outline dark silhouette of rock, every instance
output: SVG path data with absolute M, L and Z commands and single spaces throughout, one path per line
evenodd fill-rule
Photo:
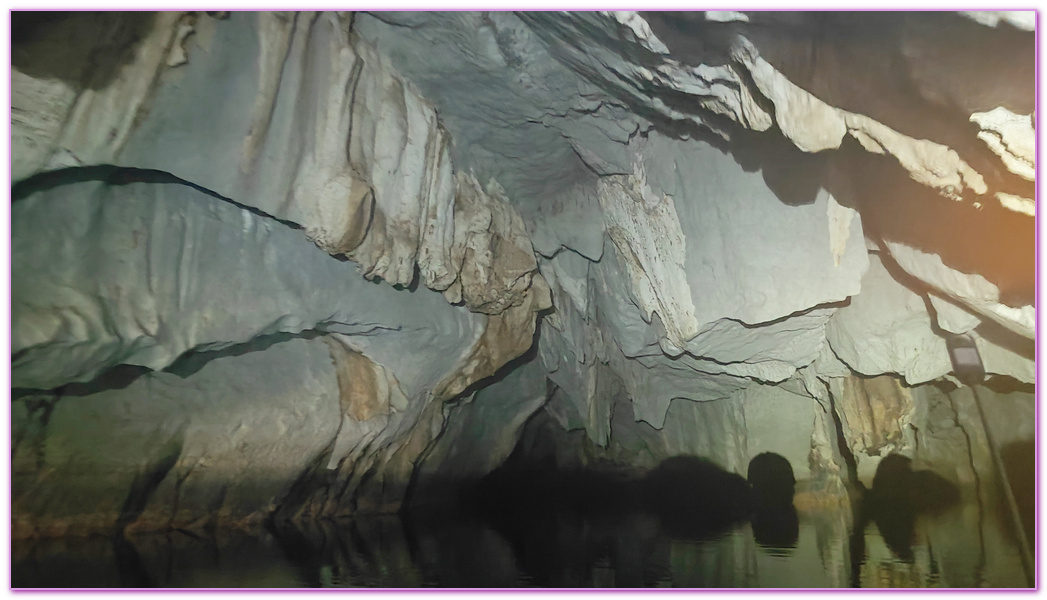
M 791 504 L 787 506 L 757 507 L 752 518 L 752 528 L 754 539 L 760 546 L 779 554 L 787 554 L 789 550 L 795 548 L 799 535 L 799 522 L 797 512 Z
M 747 470 L 747 479 L 753 491 L 754 509 L 752 524 L 754 538 L 757 543 L 769 549 L 783 551 L 795 547 L 799 535 L 798 516 L 792 502 L 795 490 L 795 479 L 791 465 L 785 457 L 775 453 L 767 452 L 760 454 L 752 459 Z
M 896 510 L 905 508 L 917 512 L 933 512 L 950 506 L 959 500 L 959 491 L 956 485 L 931 470 L 913 471 L 910 458 L 892 453 L 882 460 L 874 477 L 873 488 L 866 494 L 866 504 L 875 511 L 879 507 L 889 506 Z
M 677 456 L 665 460 L 647 474 L 642 483 L 642 499 L 647 508 L 657 514 L 665 532 L 671 536 L 692 539 L 707 539 L 721 534 L 734 525 L 747 519 L 752 515 L 753 502 L 751 488 L 741 476 L 726 471 L 708 460 L 692 456 Z
M 870 520 L 875 523 L 888 547 L 902 560 L 911 562 L 914 558 L 912 548 L 916 518 L 919 514 L 937 512 L 958 502 L 960 498 L 958 486 L 930 470 L 913 471 L 910 458 L 892 453 L 882 460 L 874 477 L 872 489 L 867 491 L 862 501 L 861 517 L 856 524 L 856 532 L 863 530 Z
M 792 468 L 787 459 L 776 453 L 766 452 L 758 455 L 752 459 L 748 467 L 747 476 L 748 481 L 753 490 L 755 502 L 759 505 L 766 506 L 791 506 L 795 489 L 795 480 Z

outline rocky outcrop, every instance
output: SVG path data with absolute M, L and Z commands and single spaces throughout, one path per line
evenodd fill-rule
M 285 503 L 259 505 L 252 519 L 281 506 L 282 514 L 337 514 L 351 504 L 391 511 L 402 502 L 415 462 L 442 428 L 442 405 L 531 347 L 538 313 L 550 304 L 522 219 L 495 181 L 485 186 L 451 166 L 448 136 L 425 100 L 369 47 L 351 38 L 351 15 L 257 13 L 216 21 L 209 16 L 168 14 L 113 26 L 140 28 L 138 40 L 85 40 L 92 52 L 112 51 L 127 59 L 115 65 L 79 65 L 69 93 L 77 121 L 50 137 L 31 133 L 15 139 L 19 178 L 49 166 L 86 165 L 23 180 L 13 210 L 19 232 L 14 251 L 13 387 L 60 395 L 123 364 L 159 371 L 260 350 L 289 336 L 325 336 L 335 361 L 340 401 L 337 435 L 325 442 L 329 456 L 272 476 L 284 482 L 309 481 L 322 491 L 282 487 Z M 62 121 L 62 106 L 25 100 L 23 123 Z M 97 76 L 104 66 L 116 73 L 101 94 L 75 86 Z M 46 64 L 19 76 L 26 94 L 49 75 Z M 118 118 L 126 121 L 114 139 L 93 128 Z M 331 493 L 328 470 L 347 482 Z M 401 351 L 414 344 L 424 349 L 424 360 Z M 200 110 L 215 98 L 231 110 Z M 126 79 L 141 88 L 135 95 L 118 86 Z M 125 485 L 113 483 L 109 492 L 119 497 Z M 163 521 L 142 518 L 143 528 Z M 206 511 L 206 502 L 185 510 Z M 167 62 L 168 52 L 186 55 Z M 40 500 L 53 492 L 40 487 Z

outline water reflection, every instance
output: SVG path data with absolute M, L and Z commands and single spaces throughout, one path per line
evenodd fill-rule
M 933 514 L 956 504 L 960 499 L 959 488 L 931 470 L 913 471 L 910 458 L 895 454 L 890 454 L 880 462 L 874 477 L 872 489 L 865 492 L 861 501 L 855 531 L 856 541 L 851 544 L 857 554 L 851 559 L 859 562 L 864 550 L 864 530 L 870 521 L 874 523 L 887 546 L 902 561 L 910 563 L 914 561 L 913 547 L 917 514 Z
M 641 508 L 655 512 L 665 533 L 680 539 L 704 540 L 714 539 L 751 516 L 754 504 L 753 493 L 747 481 L 737 474 L 727 472 L 711 462 L 694 456 L 676 456 L 664 461 L 646 475 L 639 484 L 642 502 Z
M 276 524 L 255 532 L 213 532 L 201 537 L 184 532 L 124 538 L 15 543 L 12 570 L 14 587 L 639 587 L 662 587 L 1021 586 L 1020 559 L 992 517 L 976 504 L 963 500 L 937 476 L 914 470 L 903 457 L 886 459 L 858 515 L 849 509 L 797 514 L 790 501 L 795 483 L 789 463 L 773 454 L 752 461 L 745 480 L 697 459 L 675 460 L 638 481 L 589 473 L 499 473 L 455 508 L 348 521 Z
M 792 468 L 787 459 L 775 453 L 765 452 L 753 458 L 747 470 L 747 480 L 751 487 L 754 500 L 754 509 L 751 520 L 753 535 L 756 542 L 776 555 L 783 556 L 788 555 L 791 548 L 795 547 L 799 534 L 799 519 L 792 500 L 795 492 L 795 479 Z
M 911 567 L 904 569 L 892 569 L 891 573 L 914 572 L 917 518 L 922 515 L 934 515 L 956 505 L 961 499 L 959 487 L 932 471 L 913 471 L 910 458 L 891 453 L 881 461 L 874 477 L 872 490 L 861 489 L 862 497 L 857 505 L 857 512 L 850 542 L 852 568 L 851 587 L 864 587 L 868 585 L 868 569 L 862 569 L 869 562 L 866 542 L 869 524 L 875 525 L 879 537 L 896 560 Z M 910 577 L 899 579 L 895 578 L 884 581 L 882 577 L 875 578 L 883 585 L 894 587 L 923 587 L 936 584 L 939 579 L 938 564 L 930 554 L 926 559 L 927 572 L 923 581 Z

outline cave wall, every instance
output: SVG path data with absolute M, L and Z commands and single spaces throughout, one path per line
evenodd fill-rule
M 701 455 L 738 474 L 760 451 L 780 452 L 815 495 L 841 496 L 853 469 L 867 485 L 883 455 L 898 451 L 966 486 L 994 478 L 989 441 L 1027 451 L 1034 370 L 1031 25 L 1012 15 L 886 12 L 869 21 L 842 13 L 433 12 L 429 13 L 166 13 L 15 14 L 12 59 L 12 380 L 19 536 L 122 526 L 153 527 L 394 511 L 408 494 L 436 499 L 490 471 L 521 447 L 564 466 L 608 466 L 641 472 L 676 454 Z M 969 334 L 991 379 L 982 402 L 989 427 L 956 381 L 943 334 Z M 269 464 L 266 444 L 281 423 L 295 423 L 295 458 Z M 107 473 L 83 507 L 70 500 L 81 480 L 79 454 Z M 103 450 L 109 422 L 144 451 L 130 463 Z M 184 436 L 210 412 L 218 444 Z M 205 388 L 212 399 L 198 415 L 192 390 Z M 241 455 L 220 448 L 254 431 Z M 124 388 L 106 382 L 124 371 L 139 377 Z M 288 374 L 283 361 L 309 363 L 304 372 Z M 84 413 L 100 425 L 72 432 Z M 200 460 L 216 465 L 195 484 Z

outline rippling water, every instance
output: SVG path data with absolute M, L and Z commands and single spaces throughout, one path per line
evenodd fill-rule
M 699 538 L 675 533 L 672 524 L 642 511 L 605 511 L 597 515 L 565 511 L 506 516 L 498 521 L 448 512 L 316 523 L 306 528 L 280 528 L 250 532 L 217 532 L 203 537 L 179 532 L 114 540 L 104 538 L 13 543 L 12 587 L 503 587 L 1021 587 L 1026 585 L 1017 547 L 1004 517 L 968 501 L 938 515 L 917 517 L 910 527 L 884 534 L 874 521 L 855 533 L 848 511 L 837 510 L 799 515 L 783 545 L 758 544 L 751 522 Z

